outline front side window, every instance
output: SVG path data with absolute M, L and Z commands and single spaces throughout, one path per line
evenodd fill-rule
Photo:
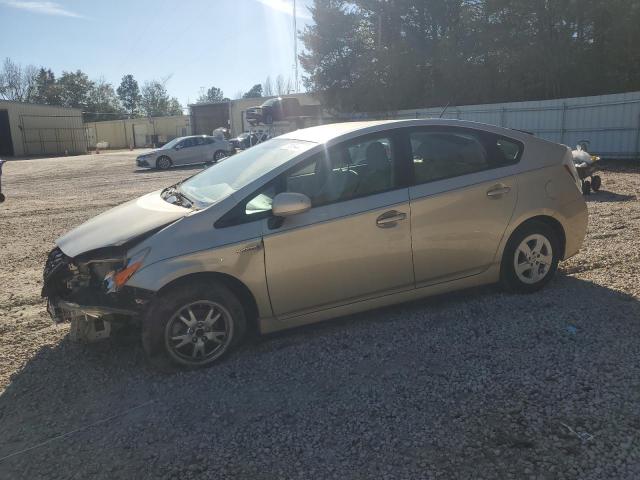
M 197 202 L 202 208 L 218 202 L 261 177 L 268 172 L 317 145 L 313 142 L 285 139 L 273 139 L 272 141 L 261 143 L 252 148 L 237 154 L 222 162 L 217 163 L 180 184 L 180 191 L 191 200 Z
M 521 156 L 522 148 L 521 143 L 486 132 L 482 132 L 469 129 L 426 129 L 410 132 L 410 139 L 415 183 L 420 184 L 460 176 L 509 165 L 517 162 Z
M 182 148 L 187 148 L 192 147 L 195 143 L 195 142 L 193 138 L 188 138 L 186 139 L 185 139 L 178 145 Z
M 277 193 L 284 192 L 303 193 L 309 197 L 314 207 L 379 193 L 396 188 L 396 157 L 391 139 L 386 136 L 375 136 L 368 139 L 348 142 L 319 153 L 291 169 L 270 185 L 249 199 L 244 210 L 246 216 L 270 211 L 273 198 Z

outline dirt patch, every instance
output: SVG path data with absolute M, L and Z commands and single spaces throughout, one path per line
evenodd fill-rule
M 135 337 L 84 347 L 67 341 L 68 327 L 52 325 L 40 296 L 42 264 L 56 237 L 106 209 L 189 176 L 200 168 L 136 173 L 133 153 L 8 162 L 2 184 L 9 200 L 0 206 L 0 360 L 0 472 L 0 478 L 592 478 L 640 478 L 640 369 L 640 166 L 609 166 L 603 174 L 603 191 L 588 197 L 590 220 L 586 242 L 579 255 L 561 264 L 560 274 L 546 289 L 534 295 L 507 295 L 488 287 L 366 313 L 257 340 L 241 348 L 215 368 L 167 375 L 150 368 Z

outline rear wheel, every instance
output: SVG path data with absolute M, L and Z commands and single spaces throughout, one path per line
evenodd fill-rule
M 219 151 L 216 151 L 213 157 L 214 164 L 215 163 L 216 163 L 227 156 L 225 152 L 221 150 L 217 150 Z
M 588 180 L 584 180 L 582 183 L 582 193 L 585 195 L 589 195 L 591 192 L 591 182 Z
M 242 339 L 246 330 L 246 320 L 244 309 L 235 295 L 223 285 L 214 282 L 206 281 L 201 283 L 186 284 L 169 293 L 158 298 L 148 311 L 143 323 L 143 342 L 145 350 L 150 357 L 160 357 L 171 361 L 176 364 L 188 367 L 200 367 L 210 365 L 223 356 Z
M 501 267 L 501 282 L 506 291 L 529 293 L 540 289 L 550 281 L 556 272 L 559 259 L 560 246 L 556 235 L 553 229 L 545 223 L 532 221 L 518 228 L 512 235 L 508 242 L 503 255 Z
M 156 167 L 161 170 L 165 170 L 171 167 L 172 163 L 171 159 L 166 156 L 162 156 L 156 160 Z

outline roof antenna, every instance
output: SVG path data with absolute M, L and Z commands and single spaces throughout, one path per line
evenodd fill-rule
M 450 104 L 450 102 L 448 102 L 443 109 L 438 118 L 442 118 L 444 114 L 448 108 Z

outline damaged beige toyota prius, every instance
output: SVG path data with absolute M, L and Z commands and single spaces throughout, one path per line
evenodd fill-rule
M 43 294 L 48 300 L 48 309 L 55 322 L 71 321 L 86 338 L 105 336 L 113 325 L 140 325 L 144 348 L 150 356 L 160 355 L 186 367 L 212 364 L 241 341 L 249 329 L 266 333 L 457 289 L 498 282 L 511 292 L 534 292 L 553 277 L 559 261 L 576 254 L 584 238 L 588 216 L 570 149 L 521 132 L 477 123 L 447 120 L 408 120 L 333 124 L 295 131 L 260 144 L 161 191 L 153 192 L 104 213 L 59 238 L 45 265 Z

